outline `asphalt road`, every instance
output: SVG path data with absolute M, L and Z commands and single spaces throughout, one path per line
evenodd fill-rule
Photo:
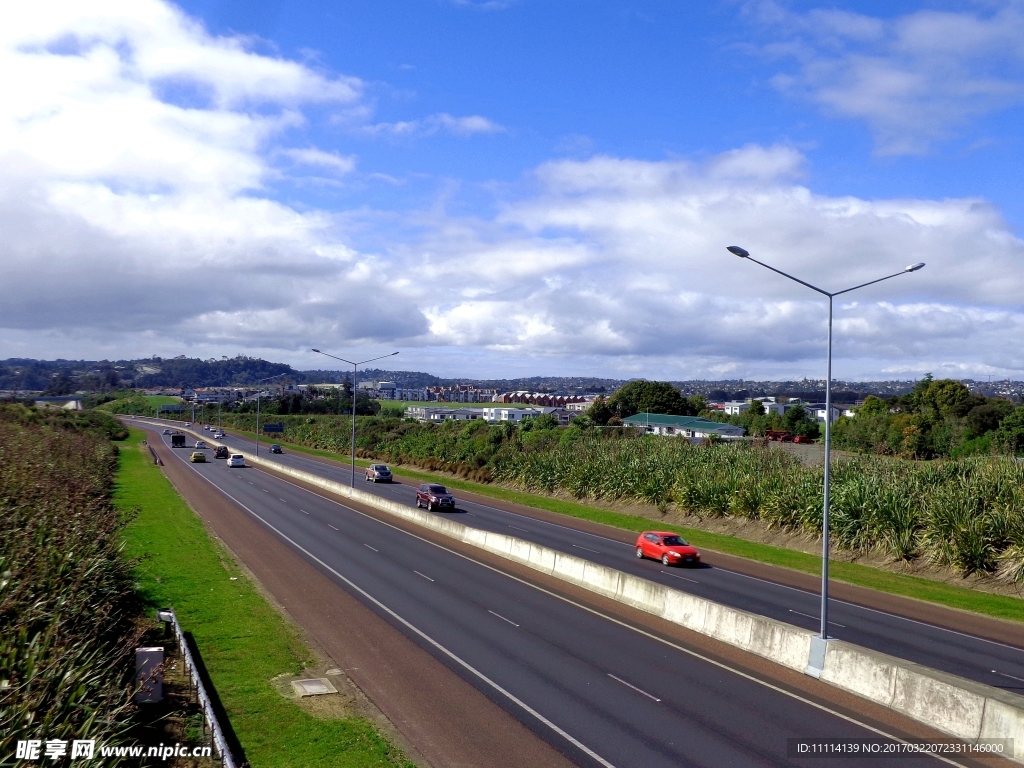
M 788 759 L 786 737 L 873 738 L 879 733 L 820 702 L 814 702 L 757 677 L 601 615 L 325 497 L 253 468 L 229 469 L 209 453 L 209 463 L 187 465 L 332 576 L 345 589 L 580 765 L 629 766 L 700 766 L 837 765 L 836 759 Z M 857 765 L 890 764 L 887 760 L 859 759 Z M 914 758 L 902 764 L 933 764 L 933 758 Z M 186 463 L 189 450 L 171 452 Z
M 667 568 L 651 560 L 638 561 L 630 544 L 483 504 L 457 499 L 458 511 L 435 513 L 477 528 L 509 534 L 661 583 L 720 603 L 813 630 L 819 628 L 820 595 L 760 579 L 726 569 L 707 566 L 693 569 Z M 971 635 L 966 613 L 964 631 L 956 631 L 842 601 L 830 600 L 830 636 L 979 682 L 1024 695 L 1024 648 Z M 349 468 L 322 462 L 297 452 L 270 455 L 268 442 L 261 441 L 260 457 L 346 484 L 352 476 Z M 367 483 L 357 466 L 357 488 L 397 502 L 415 506 L 415 486 L 397 482 L 390 484 Z M 254 441 L 232 433 L 230 443 L 244 450 L 255 450 Z

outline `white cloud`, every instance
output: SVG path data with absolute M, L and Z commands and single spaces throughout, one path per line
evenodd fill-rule
M 879 154 L 921 154 L 935 141 L 949 138 L 974 118 L 1024 101 L 1024 15 L 1018 2 L 997 3 L 997 10 L 952 12 L 925 10 L 886 19 L 832 9 L 816 9 L 802 14 L 791 12 L 774 0 L 756 0 L 745 7 L 746 16 L 771 33 L 774 39 L 759 50 L 775 60 L 793 60 L 796 70 L 779 73 L 772 81 L 781 91 L 813 101 L 831 114 L 865 120 L 873 128 Z
M 309 166 L 317 166 L 329 169 L 340 175 L 348 174 L 355 169 L 355 156 L 342 156 L 336 153 L 323 151 L 311 147 L 302 149 L 295 148 L 282 150 L 281 154 L 291 159 L 297 164 Z
M 393 122 L 384 122 L 362 126 L 357 131 L 370 135 L 383 135 L 395 137 L 428 136 L 441 132 L 462 136 L 501 133 L 507 131 L 504 127 L 484 117 L 477 115 L 458 117 L 445 113 L 440 113 L 416 120 Z

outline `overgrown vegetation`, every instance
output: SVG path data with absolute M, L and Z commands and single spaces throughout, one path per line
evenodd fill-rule
M 748 444 L 697 446 L 685 441 L 649 437 L 615 440 L 586 436 L 578 440 L 562 442 L 546 451 L 505 451 L 495 458 L 493 473 L 497 480 L 526 489 L 563 490 L 577 498 L 641 500 L 664 508 L 670 503 L 703 516 L 732 515 L 763 520 L 771 527 L 821 534 L 823 468 L 806 466 L 794 456 L 778 449 Z M 865 456 L 834 464 L 832 480 L 832 534 L 837 547 L 850 550 L 881 550 L 896 559 L 910 561 L 923 556 L 960 574 L 989 573 L 1011 582 L 1024 583 L 1024 464 L 1008 459 L 965 459 L 944 462 L 914 463 Z
M 134 669 L 131 656 L 142 631 L 130 563 L 120 556 L 120 538 L 125 520 L 110 503 L 118 450 L 104 437 L 121 432 L 112 428 L 110 416 L 0 405 L 0 755 L 13 755 L 16 738 L 97 739 L 112 744 L 130 723 L 129 695 Z

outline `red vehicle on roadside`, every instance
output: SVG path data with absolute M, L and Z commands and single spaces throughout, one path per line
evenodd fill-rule
M 647 531 L 640 534 L 637 540 L 635 553 L 638 559 L 649 558 L 660 560 L 664 566 L 678 565 L 698 565 L 700 561 L 700 555 L 697 549 L 690 545 L 676 533 L 671 532 Z

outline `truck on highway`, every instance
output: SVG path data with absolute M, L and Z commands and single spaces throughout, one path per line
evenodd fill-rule
M 172 448 L 184 448 L 186 445 L 186 436 L 183 434 L 173 434 L 171 437 L 171 442 Z

